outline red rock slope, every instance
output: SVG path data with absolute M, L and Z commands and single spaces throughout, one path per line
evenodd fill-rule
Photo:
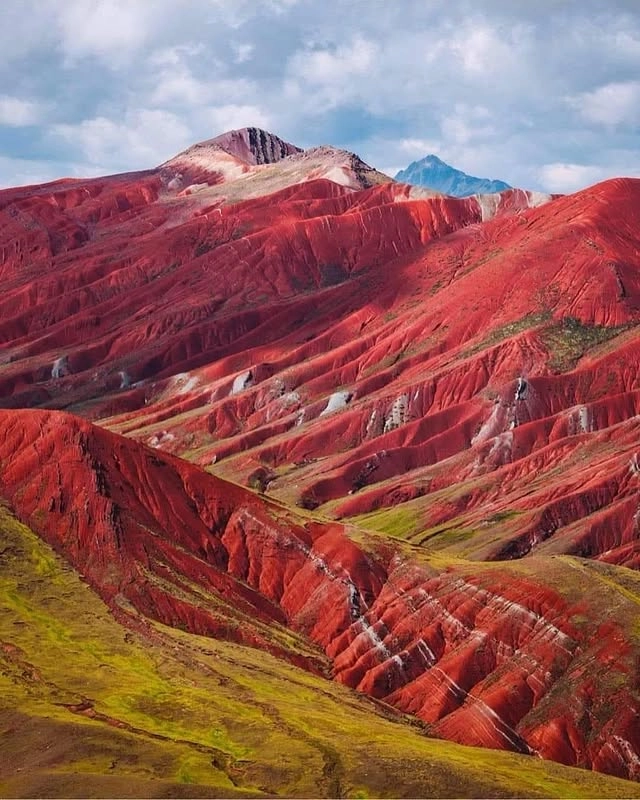
M 60 412 L 4 411 L 0 413 L 0 458 L 3 464 L 2 495 L 21 518 L 73 563 L 123 620 L 140 626 L 146 617 L 194 631 L 264 648 L 316 672 L 328 669 L 324 650 L 336 679 L 422 718 L 439 734 L 458 742 L 519 751 L 633 778 L 638 775 L 639 643 L 633 617 L 640 601 L 640 579 L 588 561 L 547 559 L 500 567 L 463 564 L 449 566 L 381 538 L 365 537 L 340 525 L 297 517 L 280 505 L 210 475 L 183 460 L 163 454 Z M 584 596 L 585 580 L 599 591 Z M 288 629 L 304 638 L 291 639 Z
M 220 306 L 202 326 L 190 326 L 188 345 L 175 330 L 162 356 L 151 362 L 157 377 L 81 411 L 99 416 L 130 408 L 108 424 L 155 446 L 182 454 L 239 481 L 258 480 L 273 496 L 342 517 L 369 515 L 365 523 L 479 559 L 519 557 L 538 550 L 592 556 L 635 567 L 639 558 L 636 491 L 637 325 L 639 309 L 637 217 L 640 204 L 638 181 L 611 181 L 575 195 L 479 224 L 478 203 L 439 198 L 398 202 L 400 187 L 385 186 L 336 198 L 290 203 L 281 195 L 222 209 L 247 221 L 265 215 L 228 267 L 226 246 L 213 249 L 206 264 L 224 282 L 215 284 Z M 218 336 L 223 319 L 231 325 L 230 340 L 207 350 L 199 335 Z M 291 222 L 292 207 L 321 215 Z M 78 382 L 72 377 L 59 390 L 68 402 Z M 388 506 L 397 508 L 392 519 L 369 516 Z M 499 518 L 502 524 L 486 536 L 486 521 Z M 464 543 L 449 536 L 448 532 L 465 531 Z M 224 315 L 239 306 L 241 319 Z M 164 336 L 152 337 L 156 348 Z
M 23 519 L 68 557 L 125 620 L 142 625 L 144 616 L 264 648 L 319 672 L 331 668 L 338 679 L 425 719 L 435 732 L 458 741 L 516 750 L 638 778 L 638 578 L 626 568 L 640 566 L 637 323 L 640 315 L 640 181 L 618 179 L 554 200 L 518 190 L 460 201 L 392 183 L 351 154 L 324 147 L 302 153 L 276 137 L 249 128 L 203 143 L 150 172 L 0 191 L 0 361 L 0 405 L 63 408 L 147 444 L 148 448 L 65 415 L 34 411 L 2 413 L 2 492 Z M 315 520 L 286 510 L 295 504 L 317 514 Z M 256 494 L 220 479 L 248 484 Z M 367 537 L 364 528 L 388 537 Z

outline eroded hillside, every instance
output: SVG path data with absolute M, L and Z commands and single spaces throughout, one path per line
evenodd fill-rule
M 2 496 L 13 512 L 87 579 L 120 622 L 142 636 L 161 625 L 263 653 L 319 684 L 331 678 L 423 722 L 426 733 L 464 744 L 519 752 L 636 780 L 640 778 L 639 563 L 638 368 L 640 181 L 618 179 L 557 199 L 517 190 L 459 200 L 393 183 L 351 154 L 328 147 L 306 151 L 251 128 L 204 142 L 150 172 L 0 191 L 0 273 L 3 279 L 0 373 Z

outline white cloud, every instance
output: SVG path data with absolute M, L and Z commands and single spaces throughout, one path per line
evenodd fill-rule
M 468 26 L 465 32 L 456 36 L 451 42 L 451 50 L 460 60 L 465 71 L 483 76 L 491 71 L 496 59 L 495 55 L 497 50 L 505 48 L 493 29 L 485 24 L 481 26 Z
M 235 54 L 235 58 L 234 60 L 236 64 L 242 64 L 252 59 L 251 58 L 255 47 L 253 44 L 245 42 L 245 43 L 234 44 L 233 49 Z
M 191 131 L 180 117 L 168 111 L 144 109 L 128 112 L 120 123 L 103 116 L 84 120 L 76 124 L 59 124 L 52 127 L 52 135 L 67 143 L 87 161 L 89 165 L 104 164 L 113 165 L 110 171 L 117 170 L 142 169 L 153 167 L 191 144 Z
M 66 58 L 72 61 L 84 57 L 96 57 L 115 65 L 124 64 L 152 36 L 161 19 L 165 4 L 160 0 L 151 3 L 146 0 L 66 0 L 62 3 L 53 0 L 53 7 L 60 39 L 60 46 Z
M 0 96 L 0 125 L 12 127 L 22 127 L 36 124 L 42 120 L 43 110 L 42 104 L 9 95 L 4 94 Z
M 205 0 L 209 11 L 214 12 L 207 19 L 218 24 L 222 24 L 232 29 L 239 29 L 258 14 L 265 12 L 280 16 L 285 14 L 297 4 L 300 0 Z
M 0 156 L 0 189 L 11 187 L 43 184 L 65 178 L 81 178 L 101 176 L 107 174 L 110 170 L 104 165 L 92 165 L 85 163 L 73 161 L 60 161 L 56 162 L 40 160 L 16 158 Z
M 569 104 L 579 111 L 580 115 L 587 121 L 607 126 L 615 126 L 623 124 L 636 125 L 640 123 L 640 80 L 611 83 L 569 99 Z
M 290 99 L 302 102 L 305 108 L 321 113 L 349 102 L 358 94 L 362 85 L 360 79 L 368 79 L 378 50 L 376 45 L 357 33 L 348 41 L 336 47 L 330 48 L 309 48 L 296 52 L 291 59 L 287 69 L 289 77 L 285 85 L 286 92 Z
M 407 164 L 395 165 L 380 165 L 376 164 L 376 169 L 381 172 L 393 178 L 397 173 L 406 168 Z
M 262 109 L 254 105 L 241 105 L 229 104 L 221 106 L 204 109 L 200 116 L 201 124 L 207 124 L 209 128 L 208 138 L 225 131 L 245 127 L 259 127 L 267 129 L 271 128 L 271 118 Z
M 37 184 L 49 182 L 61 176 L 58 165 L 26 159 L 13 158 L 0 156 L 0 188 Z
M 490 23 L 486 18 L 479 17 L 468 21 L 458 31 L 453 31 L 448 46 L 469 77 L 473 79 L 485 80 L 489 75 L 498 75 L 500 79 L 517 77 L 520 71 L 517 67 L 528 53 L 532 43 L 532 27 L 522 24 L 498 26 Z
M 212 93 L 211 87 L 205 82 L 197 79 L 189 72 L 178 68 L 164 70 L 159 74 L 153 90 L 149 98 L 149 104 L 157 107 L 172 106 L 196 106 L 209 101 Z
M 227 130 L 249 126 L 269 127 L 270 119 L 258 106 L 227 104 L 219 106 L 205 106 L 187 118 L 166 110 L 144 109 L 127 112 L 120 123 L 103 116 L 84 120 L 77 124 L 59 124 L 52 127 L 51 136 L 64 141 L 83 162 L 86 171 L 102 165 L 109 165 L 108 172 L 147 169 L 162 163 L 197 141 L 207 139 Z
M 203 55 L 205 51 L 204 44 L 196 42 L 188 42 L 161 48 L 153 51 L 149 57 L 148 62 L 151 66 L 166 67 L 175 67 L 182 68 L 186 59 L 192 57 L 197 57 Z
M 333 84 L 348 80 L 350 76 L 367 74 L 372 64 L 376 54 L 376 45 L 357 34 L 347 43 L 332 50 L 322 49 L 300 53 L 294 61 L 294 65 L 298 74 L 311 83 L 320 85 Z
M 617 57 L 627 60 L 633 63 L 640 64 L 640 39 L 632 29 L 631 31 L 617 31 L 611 38 L 611 47 L 615 49 L 615 53 Z
M 200 107 L 207 104 L 241 103 L 247 100 L 251 100 L 259 94 L 259 90 L 253 82 L 243 79 L 218 79 L 204 80 L 197 78 L 187 69 L 183 67 L 177 67 L 173 69 L 160 70 L 149 97 L 145 99 L 150 106 L 164 108 L 186 107 L 192 112 L 197 112 Z
M 221 23 L 233 29 L 239 28 L 251 18 L 252 13 L 250 5 L 248 0 L 210 0 L 210 8 L 213 13 L 208 20 L 217 23 Z
M 406 153 L 408 158 L 418 159 L 423 157 L 428 154 L 435 154 L 441 149 L 441 143 L 436 140 L 432 140 L 413 138 L 406 138 L 399 141 L 398 148 L 402 153 Z M 401 167 L 397 169 L 405 168 Z
M 354 150 L 372 165 L 405 165 L 432 151 L 465 172 L 499 178 L 531 188 L 558 188 L 605 177 L 614 164 L 628 173 L 640 164 L 637 128 L 640 123 L 640 20 L 636 0 L 611 0 L 603 11 L 594 2 L 570 4 L 557 0 L 537 0 L 533 5 L 499 0 L 450 0 L 445 4 L 413 1 L 372 3 L 368 0 L 54 0 L 2 0 L 0 77 L 7 96 L 0 98 L 0 152 L 43 153 L 61 169 L 66 155 L 84 168 L 111 171 L 155 165 L 191 143 L 243 125 L 259 124 L 303 146 L 329 142 Z M 31 125 L 21 142 L 6 126 Z
M 297 4 L 301 0 L 266 0 L 267 6 L 271 9 L 280 14 L 285 12 Z
M 540 179 L 543 185 L 552 193 L 570 193 L 616 175 L 605 168 L 598 166 L 568 163 L 552 163 L 543 165 L 540 171 Z
M 442 134 L 442 139 L 451 145 L 466 144 L 471 141 L 476 141 L 489 138 L 495 133 L 495 129 L 491 123 L 491 114 L 485 106 L 469 106 L 465 104 L 456 104 L 452 112 L 444 116 L 440 123 Z
M 140 98 L 145 106 L 157 108 L 183 109 L 189 114 L 198 114 L 202 107 L 211 106 L 251 104 L 261 94 L 256 82 L 243 78 L 224 78 L 225 65 L 215 60 L 201 76 L 194 74 L 193 65 L 201 66 L 203 46 L 193 43 L 181 47 L 164 48 L 154 52 L 149 56 L 148 62 L 151 68 L 145 79 L 149 92 Z

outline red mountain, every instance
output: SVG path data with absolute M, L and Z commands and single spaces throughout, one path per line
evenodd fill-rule
M 640 396 L 636 327 L 640 318 L 640 180 L 611 180 L 570 196 L 551 198 L 517 190 L 481 197 L 453 199 L 392 182 L 352 154 L 326 147 L 304 152 L 265 132 L 247 128 L 195 146 L 155 170 L 86 181 L 67 181 L 0 192 L 1 398 L 1 415 L 2 494 L 16 513 L 82 573 L 123 622 L 139 627 L 148 619 L 264 649 L 422 718 L 433 733 L 463 743 L 520 751 L 633 779 L 640 779 L 640 647 L 635 622 L 640 594 L 640 548 L 637 434 Z

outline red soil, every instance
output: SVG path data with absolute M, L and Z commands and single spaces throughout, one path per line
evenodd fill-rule
M 366 551 L 350 540 L 341 524 L 305 521 L 272 501 L 212 476 L 183 460 L 153 450 L 60 412 L 0 411 L 0 458 L 4 466 L 2 494 L 19 516 L 67 558 L 120 616 L 141 625 L 138 615 L 197 632 L 260 647 L 315 671 L 324 669 L 321 655 L 285 644 L 279 632 L 285 626 L 307 637 L 329 655 L 336 679 L 432 723 L 434 731 L 458 742 L 537 753 L 544 757 L 636 778 L 640 742 L 634 718 L 638 708 L 638 649 L 623 626 L 608 620 L 611 596 L 630 613 L 635 604 L 602 583 L 607 599 L 572 601 L 573 567 L 557 560 L 536 578 L 506 569 L 460 567 L 440 573 L 407 558 L 385 541 L 372 539 Z M 602 680 L 594 670 L 594 663 L 607 673 Z M 598 583 L 598 570 L 588 577 Z
M 539 198 L 515 189 L 492 198 L 447 199 L 388 182 L 352 155 L 326 149 L 288 156 L 291 146 L 273 137 L 257 146 L 245 131 L 189 149 L 155 171 L 0 191 L 0 406 L 65 408 L 133 438 L 125 439 L 66 414 L 30 411 L 0 413 L 1 494 L 28 523 L 78 568 L 118 614 L 141 625 L 144 617 L 263 648 L 320 672 L 330 663 L 337 679 L 423 718 L 440 734 L 457 741 L 513 749 L 634 778 L 639 778 L 638 644 L 629 621 L 637 611 L 636 590 L 617 590 L 629 567 L 640 567 L 639 450 L 640 181 L 617 179 L 536 207 Z M 416 551 L 374 537 L 365 550 L 351 541 L 338 521 L 367 514 L 360 522 L 410 540 Z M 262 495 L 228 483 L 170 454 L 181 455 L 238 482 L 250 482 Z M 322 509 L 323 523 L 297 516 L 277 501 Z M 436 551 L 455 569 L 424 567 L 422 553 Z

